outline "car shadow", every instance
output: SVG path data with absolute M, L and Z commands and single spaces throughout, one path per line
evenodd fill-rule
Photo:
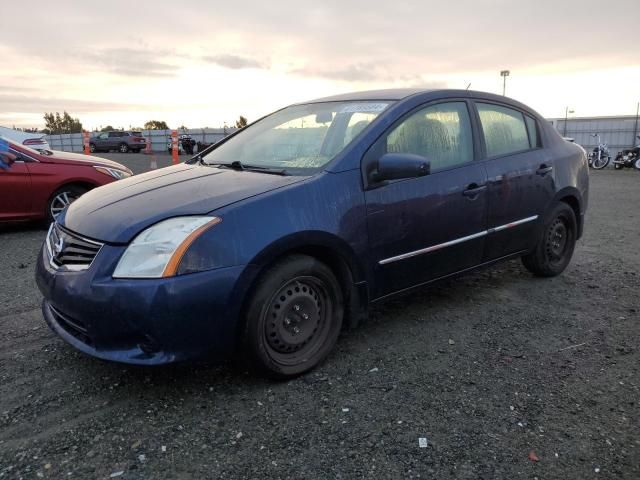
M 46 232 L 49 226 L 43 222 L 35 221 L 27 221 L 23 222 L 18 222 L 0 223 L 0 234 L 8 234 L 30 232 Z
M 340 365 L 351 354 L 369 346 L 379 338 L 382 343 L 390 330 L 404 330 L 414 325 L 416 320 L 415 310 L 420 312 L 420 323 L 434 328 L 447 321 L 441 317 L 431 319 L 430 312 L 446 310 L 451 305 L 456 305 L 458 309 L 469 310 L 470 315 L 482 305 L 477 302 L 465 305 L 471 293 L 480 299 L 491 294 L 493 290 L 503 288 L 519 278 L 524 279 L 528 274 L 518 261 L 511 261 L 459 277 L 455 277 L 416 289 L 407 294 L 373 307 L 370 312 L 369 318 L 353 329 L 345 329 L 338 342 L 337 348 L 340 352 L 334 352 L 323 365 L 293 381 L 312 382 L 319 375 L 340 372 L 346 367 Z M 237 387 L 245 393 L 271 388 L 280 383 L 251 373 L 236 360 L 220 364 L 204 360 L 150 367 L 119 364 L 96 359 L 74 351 L 70 346 L 64 345 L 65 354 L 73 352 L 79 357 L 64 363 L 75 371 L 70 375 L 78 375 L 92 382 L 100 382 L 102 378 L 107 386 L 115 381 L 120 385 L 127 385 L 132 389 L 158 389 L 167 394 L 167 390 L 182 394 L 186 391 L 214 391 L 220 388 L 227 389 Z

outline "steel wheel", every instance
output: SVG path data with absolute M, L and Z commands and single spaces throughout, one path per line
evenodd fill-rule
M 542 227 L 540 236 L 536 246 L 532 251 L 522 257 L 523 264 L 530 271 L 538 276 L 549 277 L 560 274 L 568 265 L 573 254 L 577 233 L 577 225 L 575 213 L 569 205 L 563 202 L 559 202 L 547 214 Z
M 340 284 L 331 269 L 316 259 L 305 255 L 295 254 L 281 260 L 264 272 L 255 289 L 248 300 L 244 317 L 245 323 L 241 340 L 244 353 L 241 360 L 252 370 L 279 379 L 292 378 L 313 368 L 326 358 L 335 345 L 341 329 L 344 310 L 344 299 Z
M 564 261 L 568 245 L 568 230 L 564 219 L 560 217 L 557 217 L 548 229 L 545 246 L 545 250 L 548 260 L 551 265 L 558 265 Z
M 328 334 L 327 311 L 331 311 L 331 301 L 328 296 L 326 287 L 320 279 L 312 277 L 300 277 L 292 280 L 282 287 L 272 298 L 268 308 L 264 311 L 264 333 L 270 356 L 279 363 L 292 365 L 298 363 L 301 358 L 306 358 L 314 354 L 324 343 Z

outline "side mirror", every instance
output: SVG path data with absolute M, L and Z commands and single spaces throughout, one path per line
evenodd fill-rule
M 430 164 L 429 160 L 422 156 L 408 153 L 386 153 L 379 159 L 377 170 L 373 175 L 373 181 L 379 181 L 392 180 L 408 178 L 414 178 L 424 176 L 430 174 Z

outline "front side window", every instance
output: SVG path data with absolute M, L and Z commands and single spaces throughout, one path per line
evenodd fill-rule
M 203 162 L 207 164 L 228 164 L 239 161 L 244 165 L 266 168 L 284 169 L 288 174 L 308 174 L 323 167 L 339 154 L 353 139 L 390 105 L 390 101 L 353 101 L 349 102 L 329 102 L 291 106 L 275 113 L 247 127 L 203 157 Z
M 386 153 L 410 153 L 420 155 L 430 160 L 432 171 L 447 169 L 473 160 L 473 144 L 471 124 L 466 104 L 462 102 L 451 102 L 438 104 L 424 108 L 411 115 L 394 128 L 386 137 Z
M 528 135 L 523 114 L 516 110 L 492 104 L 477 103 L 478 111 L 483 132 L 488 157 L 492 157 L 502 155 L 523 151 L 530 148 Z

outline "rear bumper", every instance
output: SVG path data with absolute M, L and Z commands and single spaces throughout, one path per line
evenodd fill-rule
M 87 270 L 80 272 L 63 272 L 52 269 L 48 261 L 48 253 L 43 249 L 37 262 L 36 281 L 44 297 L 42 312 L 47 323 L 54 332 L 77 349 L 98 358 L 132 364 L 155 365 L 196 358 L 225 359 L 234 351 L 239 304 L 231 299 L 243 267 L 237 266 L 163 279 L 124 280 L 111 278 L 111 273 L 124 248 L 105 245 Z

